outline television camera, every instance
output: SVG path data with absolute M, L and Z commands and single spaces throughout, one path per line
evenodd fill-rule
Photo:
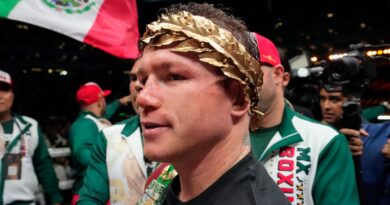
M 313 67 L 300 68 L 292 71 L 293 80 L 298 81 L 294 87 L 289 93 L 294 93 L 291 97 L 295 99 L 294 103 L 302 105 L 311 109 L 318 119 L 320 119 L 319 100 L 319 89 L 323 88 L 327 90 L 327 92 L 340 92 L 349 99 L 343 104 L 343 115 L 341 121 L 340 126 L 346 128 L 359 129 L 361 125 L 361 105 L 360 107 L 361 96 L 371 80 L 376 77 L 376 70 L 374 60 L 371 58 L 363 55 L 363 52 L 359 52 L 357 48 L 346 55 L 332 60 L 319 62 L 319 64 Z

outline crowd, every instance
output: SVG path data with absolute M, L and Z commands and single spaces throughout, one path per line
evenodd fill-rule
M 285 70 L 276 47 L 268 38 L 248 30 L 243 22 L 225 11 L 210 4 L 189 3 L 172 5 L 164 10 L 156 20 L 148 24 L 140 43 L 141 55 L 135 61 L 130 74 L 129 94 L 110 103 L 105 102 L 112 90 L 103 90 L 96 82 L 88 82 L 80 86 L 74 95 L 81 111 L 75 121 L 47 124 L 42 130 L 35 119 L 11 112 L 15 96 L 12 78 L 7 72 L 0 71 L 0 108 L 1 204 L 35 204 L 39 203 L 56 204 L 110 204 L 114 205 L 131 204 L 192 204 L 273 204 L 306 204 L 381 205 L 390 204 L 390 123 L 371 123 L 362 116 L 358 127 L 349 127 L 343 124 L 343 106 L 352 97 L 345 93 L 340 85 L 322 84 L 319 93 L 322 122 L 301 114 L 285 97 L 285 90 L 290 80 L 290 73 Z M 123 121 L 112 124 L 109 120 L 119 108 L 130 104 L 137 114 Z M 48 148 L 70 147 L 70 156 L 51 159 Z M 58 181 L 74 179 L 71 196 L 61 194 Z M 39 186 L 46 197 L 38 201 Z

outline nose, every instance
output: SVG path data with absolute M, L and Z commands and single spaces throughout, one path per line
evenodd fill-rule
M 149 77 L 145 83 L 144 85 L 143 85 L 139 83 L 136 84 L 136 88 L 138 92 L 136 99 L 136 103 L 137 105 L 140 109 L 139 110 L 140 112 L 145 114 L 148 112 L 158 109 L 161 105 L 160 100 L 157 95 L 158 95 L 159 90 L 157 82 L 153 78 Z
M 329 100 L 325 100 L 323 104 L 325 110 L 329 110 L 331 108 L 331 104 Z

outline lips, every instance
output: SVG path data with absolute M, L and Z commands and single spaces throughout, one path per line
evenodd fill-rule
M 144 123 L 143 125 L 145 129 L 156 129 L 162 127 L 166 127 L 166 125 L 161 124 L 157 123 L 153 123 L 153 122 L 151 123 Z
M 330 119 L 328 118 L 333 118 L 334 116 L 334 114 L 326 113 L 324 113 L 323 116 L 323 118 Z
M 162 134 L 162 132 L 166 131 L 169 127 L 169 125 L 164 123 L 158 122 L 146 121 L 142 121 L 141 124 L 144 138 L 150 138 L 148 139 L 156 138 Z

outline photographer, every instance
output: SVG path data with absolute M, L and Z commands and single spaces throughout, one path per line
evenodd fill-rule
M 390 179 L 389 171 L 386 167 L 389 162 L 385 158 L 381 152 L 385 145 L 388 133 L 383 131 L 385 127 L 380 124 L 372 124 L 365 120 L 361 116 L 360 97 L 363 93 L 363 89 L 367 86 L 370 79 L 374 77 L 375 71 L 375 67 L 365 59 L 348 56 L 329 63 L 324 69 L 322 76 L 320 88 L 320 105 L 323 122 L 333 126 L 346 136 L 349 142 L 350 149 L 354 157 L 356 177 L 358 185 L 360 199 L 362 204 L 372 205 L 381 204 L 389 204 L 388 197 L 389 186 L 385 183 Z
M 359 137 L 364 136 L 368 136 L 368 133 L 363 129 L 356 130 L 356 129 L 347 128 L 342 125 L 343 110 L 343 106 L 348 98 L 341 92 L 341 88 L 339 89 L 335 87 L 331 90 L 327 90 L 325 87 L 321 87 L 320 92 L 320 104 L 322 116 L 322 122 L 333 126 L 338 129 L 342 133 L 347 136 L 348 136 L 349 146 L 353 156 L 361 156 L 363 152 L 363 140 Z

